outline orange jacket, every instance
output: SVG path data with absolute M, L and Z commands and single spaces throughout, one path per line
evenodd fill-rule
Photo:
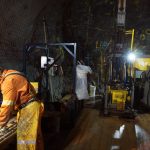
M 34 97 L 35 97 L 36 93 L 35 90 L 32 85 L 28 82 L 26 78 L 20 75 L 16 74 L 9 75 L 7 74 L 19 72 L 15 70 L 4 70 L 2 76 L 0 84 L 1 86 L 1 92 L 3 96 L 3 100 L 0 109 L 0 126 L 4 126 L 8 121 L 10 117 L 11 111 L 14 110 L 12 109 L 17 110 L 21 104 L 25 103 Z

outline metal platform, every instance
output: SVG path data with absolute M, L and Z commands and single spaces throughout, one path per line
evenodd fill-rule
M 0 138 L 0 146 L 1 148 L 0 149 L 3 150 L 9 145 L 7 144 L 10 144 L 14 139 L 15 141 L 16 135 L 17 124 L 16 121 L 16 117 L 15 117 L 11 119 L 10 120 L 7 124 L 2 132 L 1 131 Z

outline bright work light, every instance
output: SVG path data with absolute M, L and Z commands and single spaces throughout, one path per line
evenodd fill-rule
M 134 53 L 130 52 L 127 56 L 128 61 L 133 62 L 135 61 L 136 57 L 136 55 Z

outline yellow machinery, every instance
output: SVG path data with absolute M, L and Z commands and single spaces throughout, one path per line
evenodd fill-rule
M 137 100 L 135 100 L 143 104 L 148 107 L 150 107 L 150 55 L 146 55 L 144 56 L 136 59 L 133 65 L 135 74 L 134 77 L 135 79 L 139 78 L 140 79 L 140 83 L 137 88 L 141 90 L 137 90 L 139 91 L 143 90 L 143 93 L 141 93 L 141 97 L 139 99 L 137 96 Z M 136 91 L 134 92 L 138 94 L 140 94 L 136 92 Z
M 144 71 L 149 70 L 150 64 L 150 57 L 147 56 L 147 57 L 136 58 L 135 63 L 134 61 L 133 67 L 139 70 Z
M 111 95 L 111 103 L 114 105 L 116 105 L 116 110 L 120 111 L 124 111 L 125 109 L 125 105 L 126 101 L 130 102 L 131 104 L 131 96 L 126 89 L 110 89 L 109 92 Z M 146 57 L 136 58 L 136 59 L 134 63 L 133 64 L 134 78 L 138 78 L 136 77 L 140 78 L 141 73 L 144 71 L 145 71 L 149 70 L 150 64 L 150 57 L 146 56 L 148 57 L 144 56 Z M 138 76 L 137 72 L 141 72 L 140 73 Z
M 127 97 L 128 91 L 126 90 L 111 90 L 110 93 L 111 91 L 111 95 L 112 99 L 111 97 L 112 101 L 112 104 L 116 104 L 116 109 L 119 110 L 124 110 L 125 108 L 125 103 L 127 99 Z

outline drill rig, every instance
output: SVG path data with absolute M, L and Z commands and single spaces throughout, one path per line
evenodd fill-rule
M 125 49 L 124 45 L 125 29 L 125 17 L 126 11 L 125 13 L 126 5 L 126 0 L 118 0 L 118 8 L 117 21 L 115 35 L 116 35 L 114 41 L 113 40 L 114 46 L 112 52 L 107 55 L 106 57 L 108 69 L 107 78 L 105 81 L 104 88 L 104 115 L 107 115 L 111 113 L 116 113 L 116 111 L 118 115 L 118 112 L 122 114 L 123 113 L 129 109 L 131 113 L 132 111 L 134 99 L 134 85 L 133 80 L 132 63 L 128 62 L 126 54 L 127 52 Z M 132 51 L 133 45 L 133 29 L 131 33 L 132 37 L 131 46 L 131 50 L 129 51 Z
M 125 27 L 125 18 L 126 10 L 125 12 L 126 4 L 126 0 L 118 0 L 118 10 L 116 28 L 115 33 L 115 37 L 113 41 L 113 46 L 112 50 L 109 54 L 105 55 L 105 62 L 107 62 L 106 68 L 104 68 L 104 70 L 108 70 L 107 73 L 105 82 L 104 87 L 104 115 L 109 115 L 107 114 L 113 113 L 118 114 L 124 117 L 131 118 L 131 119 L 135 117 L 136 113 L 135 108 L 137 111 L 141 111 L 142 105 L 144 109 L 143 103 L 146 107 L 150 107 L 150 55 L 138 53 L 139 52 L 134 49 L 134 29 L 130 30 L 126 30 Z M 128 42 L 125 43 L 125 36 L 130 34 L 131 38 Z M 135 58 L 134 54 L 136 55 L 137 53 L 136 60 Z M 128 52 L 126 49 L 130 49 Z M 129 44 L 128 43 L 130 43 L 130 48 L 129 48 Z M 129 54 L 128 56 L 127 58 L 127 54 Z

